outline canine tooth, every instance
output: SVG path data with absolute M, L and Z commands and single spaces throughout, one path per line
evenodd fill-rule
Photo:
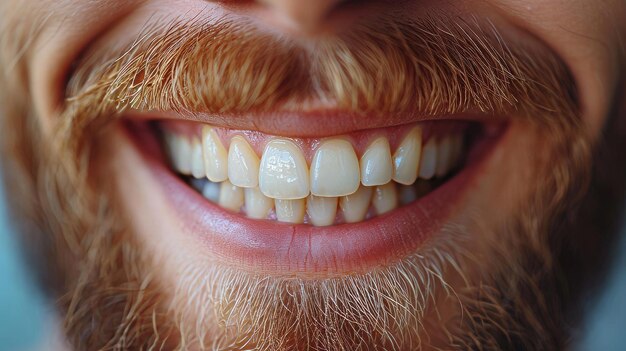
M 206 181 L 203 187 L 202 191 L 202 195 L 207 199 L 214 203 L 218 203 L 219 202 L 221 189 L 220 183 L 210 182 L 212 181 Z
M 361 183 L 366 186 L 372 186 L 385 184 L 391 181 L 393 169 L 389 143 L 387 139 L 383 137 L 380 137 L 372 142 L 368 147 L 360 160 L 361 178 Z
M 372 202 L 376 210 L 379 215 L 386 213 L 398 207 L 398 198 L 396 184 L 397 183 L 391 182 L 384 185 L 375 187 Z
M 361 186 L 354 194 L 341 197 L 339 202 L 344 218 L 347 223 L 352 223 L 362 221 L 365 217 L 368 211 L 371 201 L 373 188 L 369 187 Z
M 439 178 L 445 176 L 448 171 L 451 167 L 451 152 L 452 152 L 451 148 L 452 146 L 450 137 L 447 136 L 440 140 L 438 145 L 437 156 L 436 174 Z
M 191 150 L 191 173 L 193 177 L 198 179 L 205 178 L 206 175 L 202 153 L 202 145 L 200 141 L 195 138 L 192 143 Z
M 316 196 L 333 197 L 345 196 L 356 192 L 360 183 L 360 169 L 358 159 L 350 142 L 340 139 L 332 139 L 323 142 L 316 152 L 312 161 L 310 174 L 311 178 L 311 193 Z
M 309 179 L 307 163 L 299 147 L 292 141 L 285 139 L 274 139 L 267 144 L 262 156 L 259 174 L 259 186 L 264 195 L 276 199 L 287 200 L 292 199 L 302 199 L 309 195 Z
M 424 179 L 428 179 L 432 178 L 435 174 L 437 162 L 437 142 L 432 136 L 423 148 L 422 153 L 419 169 L 419 177 Z
M 232 185 L 227 179 L 221 183 L 221 186 L 219 200 L 219 205 L 224 208 L 237 212 L 239 212 L 241 208 L 244 204 L 244 193 L 242 188 Z
M 240 136 L 235 136 L 231 139 L 228 156 L 228 174 L 229 180 L 232 184 L 240 187 L 251 188 L 258 186 L 259 172 L 259 159 L 255 152 L 246 140 Z
M 420 164 L 420 160 L 422 151 L 422 137 L 421 128 L 415 126 L 403 140 L 394 154 L 393 162 L 394 172 L 393 180 L 400 184 L 409 185 L 414 183 L 418 175 L 418 168 Z
M 298 224 L 304 222 L 304 218 L 306 206 L 306 202 L 305 199 L 286 200 L 280 199 L 275 200 L 275 204 L 277 220 L 281 222 L 293 223 Z
M 318 197 L 311 194 L 307 199 L 306 205 L 308 214 L 312 224 L 316 226 L 326 226 L 330 225 L 334 223 L 337 209 L 338 198 L 334 197 Z
M 411 203 L 416 200 L 417 200 L 417 190 L 415 186 L 416 185 L 400 185 L 399 188 L 398 192 L 399 197 L 399 201 L 401 205 L 405 205 Z
M 262 193 L 258 187 L 253 188 L 244 188 L 245 201 L 245 205 L 246 215 L 251 218 L 258 219 L 265 219 L 268 215 L 274 205 L 273 199 L 269 198 L 262 194 Z
M 214 129 L 208 126 L 204 126 L 202 130 L 202 139 L 204 164 L 207 178 L 214 182 L 221 182 L 228 179 L 228 167 L 227 160 L 228 154 Z

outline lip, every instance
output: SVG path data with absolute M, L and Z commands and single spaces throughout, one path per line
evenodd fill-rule
M 391 264 L 416 251 L 435 235 L 458 209 L 491 152 L 506 133 L 505 131 L 480 139 L 472 149 L 468 163 L 459 173 L 431 192 L 413 203 L 385 214 L 362 222 L 324 227 L 315 227 L 307 225 L 292 225 L 269 221 L 251 219 L 228 211 L 208 201 L 180 179 L 166 166 L 166 161 L 153 130 L 144 122 L 130 121 L 126 125 L 125 131 L 146 162 L 150 172 L 161 186 L 163 193 L 184 228 L 206 251 L 211 257 L 227 264 L 257 272 L 268 272 L 282 274 L 341 274 L 368 271 L 375 267 Z

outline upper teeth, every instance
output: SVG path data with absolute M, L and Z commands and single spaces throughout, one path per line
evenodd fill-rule
M 254 218 L 267 218 L 274 207 L 277 220 L 301 224 L 306 213 L 313 225 L 329 225 L 334 223 L 338 204 L 345 222 L 356 222 L 364 219 L 371 207 L 379 215 L 416 198 L 416 190 L 411 187 L 403 187 L 399 194 L 395 184 L 412 185 L 418 178 L 427 179 L 446 176 L 459 162 L 462 145 L 462 135 L 457 133 L 436 137 L 430 137 L 424 146 L 422 130 L 419 126 L 414 126 L 403 139 L 392 155 L 389 140 L 382 136 L 369 143 L 359 160 L 351 142 L 343 138 L 331 138 L 323 140 L 315 151 L 309 166 L 301 149 L 293 140 L 285 138 L 274 138 L 267 143 L 260 158 L 246 139 L 240 135 L 231 137 L 228 151 L 214 128 L 203 126 L 201 140 L 166 131 L 166 139 L 173 166 L 179 173 L 209 180 L 202 192 L 209 199 L 233 211 L 244 209 L 248 216 Z

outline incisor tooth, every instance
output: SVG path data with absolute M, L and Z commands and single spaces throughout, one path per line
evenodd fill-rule
M 311 194 L 307 199 L 306 205 L 308 214 L 312 224 L 316 226 L 326 226 L 330 225 L 334 223 L 337 209 L 338 198 L 334 197 L 318 197 Z
M 421 128 L 415 126 L 403 140 L 394 154 L 393 164 L 394 170 L 394 174 L 393 179 L 398 183 L 406 185 L 412 184 L 416 181 L 418 174 L 418 169 L 420 165 L 422 138 Z
M 283 222 L 298 224 L 304 222 L 304 218 L 306 206 L 306 202 L 305 199 L 286 200 L 278 199 L 275 200 L 275 204 L 277 220 Z
M 228 168 L 227 159 L 228 155 L 216 132 L 210 126 L 204 126 L 202 130 L 202 139 L 204 164 L 207 177 L 210 181 L 217 182 L 225 181 L 228 177 Z
M 203 187 L 202 191 L 202 195 L 207 199 L 214 203 L 218 203 L 219 201 L 221 189 L 220 183 L 210 182 L 212 181 L 206 181 L 206 182 Z
M 387 139 L 381 136 L 370 144 L 361 158 L 360 164 L 361 174 L 361 183 L 366 186 L 372 186 L 385 184 L 391 181 L 393 171 L 392 166 L 392 162 L 389 143 Z
M 381 186 L 377 186 L 374 191 L 373 198 L 372 202 L 378 214 L 381 215 L 390 211 L 398 207 L 398 198 L 397 194 L 396 183 L 391 182 Z
M 228 156 L 228 176 L 229 180 L 232 184 L 240 187 L 251 188 L 258 186 L 259 172 L 259 159 L 255 152 L 245 139 L 240 136 L 235 136 L 231 139 Z
M 244 192 L 242 188 L 232 185 L 227 179 L 221 183 L 221 186 L 219 200 L 219 205 L 224 208 L 231 210 L 235 212 L 239 212 L 244 203 Z
M 428 179 L 432 178 L 435 174 L 437 161 L 437 143 L 435 138 L 431 137 L 425 146 L 423 147 L 419 170 L 419 177 L 424 179 Z
M 262 193 L 258 187 L 254 188 L 246 188 L 244 192 L 245 196 L 245 205 L 246 215 L 251 218 L 258 219 L 265 219 L 268 215 L 274 205 L 273 199 L 269 198 L 262 194 Z
M 178 135 L 174 135 L 173 140 L 173 146 L 172 153 L 173 163 L 176 170 L 180 173 L 184 175 L 191 175 L 191 145 L 187 138 Z
M 444 138 L 440 140 L 438 144 L 437 155 L 436 175 L 439 177 L 445 176 L 448 171 L 451 167 L 451 157 L 452 147 L 451 140 L 449 136 L 445 136 Z
M 340 200 L 340 206 L 344 218 L 347 223 L 352 223 L 362 221 L 365 217 L 370 206 L 372 194 L 372 188 L 370 187 L 361 186 L 355 193 L 350 195 L 341 197 Z
M 360 171 L 358 159 L 350 142 L 342 139 L 332 139 L 323 142 L 316 152 L 312 161 L 310 174 L 311 178 L 311 193 L 316 196 L 333 197 L 345 196 L 356 192 L 360 183 Z
M 309 195 L 309 179 L 307 163 L 299 147 L 291 141 L 286 139 L 274 139 L 267 144 L 261 159 L 259 175 L 259 186 L 264 195 L 276 199 L 286 200 L 291 199 L 302 199 Z
M 191 172 L 193 177 L 198 179 L 205 178 L 206 175 L 202 153 L 202 145 L 200 141 L 195 138 L 192 143 L 191 150 Z

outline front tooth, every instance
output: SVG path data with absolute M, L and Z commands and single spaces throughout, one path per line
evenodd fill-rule
M 361 181 L 364 186 L 372 186 L 385 184 L 391 181 L 393 171 L 392 166 L 392 162 L 389 143 L 387 139 L 383 137 L 380 137 L 370 144 L 361 158 L 360 164 L 361 170 Z
M 309 195 L 309 179 L 307 163 L 299 147 L 291 141 L 286 139 L 274 139 L 267 144 L 261 159 L 259 175 L 259 186 L 264 195 L 276 199 L 286 200 L 303 199 Z
M 415 185 L 401 185 L 399 188 L 399 201 L 401 205 L 405 205 L 411 203 L 417 199 L 417 190 Z
M 416 181 L 418 174 L 418 168 L 420 164 L 422 139 L 422 135 L 421 128 L 415 126 L 404 139 L 394 154 L 393 164 L 394 168 L 394 173 L 393 180 L 401 184 L 408 185 L 412 184 Z
M 209 180 L 215 182 L 221 182 L 228 179 L 228 166 L 227 162 L 228 154 L 214 129 L 208 126 L 203 126 L 202 133 L 203 155 L 206 175 Z
M 259 159 L 255 152 L 244 138 L 240 136 L 235 136 L 231 139 L 228 157 L 228 174 L 229 180 L 232 184 L 240 187 L 251 188 L 258 186 L 259 172 Z
M 431 137 L 427 143 L 423 148 L 420 162 L 419 171 L 419 177 L 424 179 L 428 179 L 432 178 L 435 174 L 437 162 L 437 143 L 435 138 Z
M 173 149 L 172 153 L 173 161 L 174 166 L 179 173 L 186 175 L 191 175 L 191 145 L 187 138 L 181 136 L 175 135 L 173 139 Z
M 452 146 L 450 137 L 446 136 L 440 141 L 438 145 L 437 156 L 436 175 L 439 177 L 443 177 L 447 173 L 451 166 L 451 158 Z
M 372 202 L 378 214 L 381 215 L 390 211 L 398 207 L 398 198 L 396 184 L 397 183 L 391 182 L 384 185 L 375 188 Z
M 333 224 L 335 220 L 338 202 L 338 198 L 334 197 L 318 197 L 311 194 L 307 199 L 306 205 L 308 214 L 312 224 L 316 226 L 327 226 Z
M 348 195 L 357 191 L 360 183 L 360 171 L 358 159 L 350 142 L 340 139 L 334 139 L 323 142 L 314 155 L 311 166 L 311 192 L 313 195 L 326 197 L 336 197 Z
M 370 187 L 361 186 L 354 194 L 344 196 L 340 198 L 340 207 L 342 211 L 344 219 L 348 223 L 360 222 L 364 219 L 368 211 L 371 202 L 372 192 L 372 188 Z
M 219 202 L 221 189 L 220 183 L 210 182 L 212 181 L 206 181 L 203 187 L 202 192 L 203 196 L 207 199 L 214 203 L 218 203 Z
M 285 222 L 290 223 L 299 224 L 304 222 L 304 218 L 306 206 L 306 202 L 305 199 L 286 200 L 280 199 L 275 200 L 275 204 L 277 220 L 281 222 Z
M 205 178 L 206 175 L 202 153 L 203 153 L 202 149 L 202 145 L 200 141 L 194 138 L 191 148 L 191 172 L 193 177 L 198 179 Z
M 235 212 L 239 212 L 244 203 L 244 192 L 242 188 L 232 185 L 227 179 L 221 183 L 221 186 L 218 204 L 222 207 L 231 210 Z
M 246 215 L 251 218 L 258 219 L 265 219 L 268 215 L 274 205 L 273 199 L 269 198 L 262 194 L 262 193 L 258 187 L 254 188 L 246 188 L 244 194 L 245 192 L 245 205 Z

